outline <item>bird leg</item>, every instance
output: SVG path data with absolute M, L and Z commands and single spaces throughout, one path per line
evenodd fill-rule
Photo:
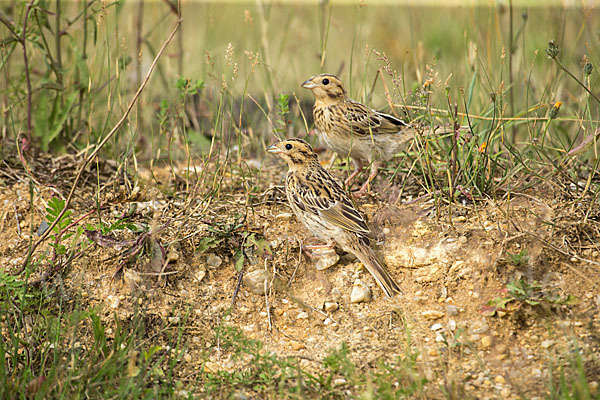
M 352 158 L 353 163 L 355 167 L 355 169 L 352 173 L 345 181 L 345 186 L 350 187 L 351 183 L 358 174 L 362 171 L 363 167 L 363 165 L 362 160 Z
M 332 156 L 328 164 L 327 170 L 331 170 L 335 162 L 337 155 L 337 153 L 333 152 Z
M 361 197 L 367 193 L 369 192 L 369 186 L 371 182 L 375 177 L 378 174 L 379 164 L 377 161 L 373 161 L 373 162 L 371 166 L 371 172 L 368 178 L 364 183 L 360 189 L 359 191 L 352 193 L 356 197 Z

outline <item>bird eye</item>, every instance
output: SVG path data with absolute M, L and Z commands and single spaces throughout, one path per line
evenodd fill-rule
M 325 79 L 324 78 L 322 82 L 324 85 L 328 85 L 329 84 L 329 80 L 326 78 Z
M 287 151 L 291 150 L 293 146 L 291 145 L 293 144 L 289 144 L 289 143 L 285 145 L 286 150 L 289 150 Z

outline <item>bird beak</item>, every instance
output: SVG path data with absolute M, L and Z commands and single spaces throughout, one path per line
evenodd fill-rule
M 314 83 L 310 80 L 310 79 L 302 83 L 302 85 L 301 85 L 303 88 L 310 89 L 317 87 L 318 86 Z
M 267 148 L 267 152 L 272 153 L 281 153 L 282 151 L 278 146 L 277 148 L 277 144 L 275 144 Z

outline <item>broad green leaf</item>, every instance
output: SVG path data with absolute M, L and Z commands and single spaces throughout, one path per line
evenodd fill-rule
M 79 93 L 73 92 L 69 94 L 67 99 L 59 111 L 57 115 L 51 130 L 48 135 L 42 138 L 43 142 L 43 146 L 44 150 L 47 150 L 48 146 L 58 135 L 62 129 L 66 120 L 69 116 L 69 112 L 77 97 Z

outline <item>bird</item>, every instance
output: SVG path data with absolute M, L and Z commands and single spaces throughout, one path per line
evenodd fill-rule
M 354 179 L 362 170 L 365 162 L 371 165 L 371 171 L 367 180 L 360 189 L 354 195 L 358 197 L 364 195 L 368 188 L 370 183 L 376 176 L 381 162 L 389 160 L 400 151 L 402 145 L 413 137 L 415 132 L 414 127 L 401 119 L 388 114 L 377 111 L 349 98 L 341 80 L 335 75 L 324 73 L 310 78 L 302 83 L 302 87 L 311 90 L 315 97 L 313 109 L 314 122 L 319 136 L 326 146 L 342 157 L 351 157 L 355 168 L 351 175 L 345 180 L 345 185 L 349 186 Z
M 297 217 L 301 221 L 311 234 L 320 239 L 326 241 L 331 248 L 336 244 L 345 251 L 353 254 L 360 260 L 384 292 L 387 297 L 391 297 L 401 291 L 398 285 L 378 258 L 370 245 L 372 234 L 363 214 L 358 210 L 347 193 L 327 170 L 320 165 L 318 157 L 309 143 L 302 139 L 292 138 L 280 141 L 270 146 L 266 151 L 278 155 L 286 161 L 289 167 L 285 182 L 286 195 L 289 204 Z

